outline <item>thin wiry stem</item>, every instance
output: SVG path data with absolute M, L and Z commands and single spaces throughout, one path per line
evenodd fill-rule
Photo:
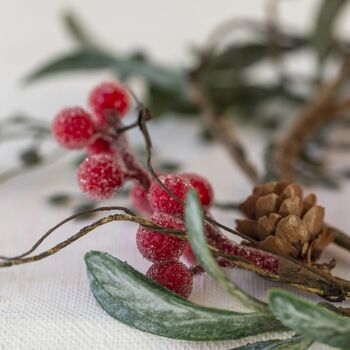
M 81 216 L 85 216 L 85 215 L 98 212 L 109 211 L 116 211 L 118 210 L 123 211 L 129 215 L 136 216 L 136 214 L 129 209 L 124 207 L 118 206 L 109 206 L 107 207 L 100 207 L 88 210 L 72 215 L 58 223 L 46 232 L 29 250 L 19 255 L 11 257 L 1 256 L 0 255 L 0 259 L 5 260 L 13 260 L 21 258 L 26 256 L 30 254 L 36 250 L 46 238 L 48 238 L 52 233 L 65 224 Z
M 145 219 L 134 215 L 128 214 L 114 214 L 102 218 L 96 221 L 89 225 L 84 227 L 75 234 L 60 243 L 49 249 L 39 254 L 33 256 L 27 257 L 19 257 L 7 260 L 0 262 L 0 267 L 11 267 L 9 266 L 24 264 L 36 261 L 41 260 L 58 252 L 62 249 L 66 247 L 84 236 L 90 232 L 101 226 L 114 221 L 125 221 L 137 223 L 141 225 L 157 231 L 167 233 L 175 236 L 182 239 L 185 239 L 184 232 L 176 230 L 167 229 L 163 227 Z M 39 244 L 50 234 L 57 228 L 57 224 L 53 229 L 49 230 L 42 238 Z M 21 256 L 26 256 L 26 254 L 22 254 Z
M 182 239 L 187 239 L 185 232 L 174 230 L 170 230 L 153 223 L 153 222 L 137 216 L 128 214 L 114 214 L 102 218 L 83 228 L 67 239 L 49 249 L 39 254 L 28 257 L 17 258 L 0 262 L 0 268 L 29 263 L 41 260 L 55 254 L 76 241 L 99 227 L 114 221 L 124 221 L 133 222 L 165 234 L 170 234 Z M 215 256 L 219 256 L 229 261 L 234 262 L 237 266 L 258 274 L 273 280 L 287 283 L 295 287 L 314 293 L 325 296 L 329 296 L 329 289 L 315 283 L 316 286 L 304 285 L 287 278 L 276 275 L 268 271 L 263 270 L 241 257 L 231 255 L 221 251 L 214 247 L 209 245 L 209 248 Z M 118 209 L 122 210 L 127 209 L 119 206 Z M 350 296 L 350 292 L 348 290 L 345 295 Z M 51 229 L 49 232 L 53 232 Z

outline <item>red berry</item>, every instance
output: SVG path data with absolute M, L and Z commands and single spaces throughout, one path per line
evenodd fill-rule
M 71 149 L 78 149 L 83 147 L 87 145 L 90 140 L 95 132 L 95 127 L 90 115 L 83 109 L 79 107 L 74 107 L 72 108 L 67 108 L 61 111 L 55 118 L 52 124 L 52 131 L 53 135 L 58 142 L 64 147 Z
M 173 260 L 179 257 L 182 253 L 186 243 L 186 241 L 171 235 L 139 226 L 136 237 L 137 246 L 141 254 L 148 260 L 158 262 L 164 262 Z M 155 213 L 150 217 L 150 221 L 163 227 L 180 231 L 184 231 L 184 226 L 182 221 L 169 215 L 162 213 Z
M 147 195 L 148 193 L 145 188 L 138 183 L 134 182 L 131 188 L 130 193 L 130 200 L 135 208 L 142 213 L 147 214 L 152 214 L 153 211 L 149 203 Z
M 179 295 L 185 298 L 188 298 L 192 290 L 193 277 L 191 271 L 182 263 L 178 261 L 171 261 L 173 262 L 161 263 L 156 263 L 151 266 L 147 272 L 147 276 L 149 277 L 159 284 Z
M 242 258 L 248 261 L 259 268 L 272 273 L 277 274 L 278 272 L 278 257 L 272 254 L 247 246 L 238 244 L 230 240 L 222 234 L 216 226 L 206 223 L 206 235 L 208 239 L 208 243 L 213 246 L 217 248 L 221 251 L 227 254 Z M 234 263 L 233 264 L 229 261 L 218 256 L 218 260 L 221 266 L 228 266 L 232 267 Z
M 79 167 L 78 172 L 78 179 L 79 185 L 82 191 L 92 198 L 99 199 L 105 199 L 110 197 L 123 185 L 124 179 L 124 173 L 118 161 L 111 155 L 107 154 L 91 155 L 83 161 Z
M 211 205 L 213 201 L 213 189 L 211 185 L 208 180 L 207 180 L 203 177 L 197 174 L 193 173 L 184 173 L 186 174 L 181 174 L 181 176 L 187 179 L 193 187 L 197 190 L 200 201 L 202 205 L 206 207 Z
M 131 104 L 129 95 L 124 87 L 114 82 L 104 82 L 99 85 L 92 90 L 89 96 L 89 104 L 92 110 L 95 114 L 99 125 L 104 126 L 108 121 L 106 118 L 108 117 L 108 113 L 117 113 L 121 117 L 125 116 L 125 115 L 129 109 Z
M 148 197 L 150 204 L 154 211 L 162 212 L 173 215 L 181 215 L 183 212 L 183 205 L 176 200 L 171 196 L 161 187 L 157 181 L 153 181 L 150 187 Z M 189 181 L 178 175 L 172 174 L 167 175 L 163 175 L 159 176 L 159 180 L 175 195 L 184 202 L 187 192 L 192 188 Z
M 208 222 L 205 222 L 205 233 L 208 240 L 208 243 L 211 244 L 213 243 L 213 239 L 215 239 L 220 235 L 221 238 L 221 233 L 219 229 Z M 197 263 L 195 255 L 189 243 L 187 242 L 183 253 L 183 257 L 187 260 L 186 261 L 192 265 L 194 265 Z
M 186 243 L 183 253 L 183 256 L 189 264 L 194 265 L 197 263 L 196 258 L 189 243 Z
M 93 142 L 89 143 L 86 149 L 89 155 L 91 155 L 105 153 L 112 155 L 115 155 L 115 152 L 110 142 L 106 139 L 102 137 L 97 137 Z

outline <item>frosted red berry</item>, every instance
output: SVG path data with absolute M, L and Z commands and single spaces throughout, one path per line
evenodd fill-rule
M 179 295 L 184 298 L 188 298 L 192 290 L 193 278 L 191 271 L 182 263 L 178 261 L 171 261 L 173 262 L 161 263 L 156 263 L 151 266 L 147 272 L 147 276 L 154 280 L 157 283 Z
M 208 222 L 205 222 L 205 233 L 209 244 L 212 244 L 214 240 L 218 238 L 218 237 L 222 237 L 222 235 L 219 229 Z M 197 263 L 196 258 L 189 243 L 187 241 L 185 248 L 183 252 L 183 256 L 186 260 L 186 261 L 192 265 L 194 265 Z
M 111 155 L 115 155 L 115 151 L 112 146 L 110 142 L 106 139 L 102 137 L 99 137 L 94 140 L 88 144 L 86 149 L 88 154 L 90 155 L 106 153 Z
M 136 237 L 137 247 L 141 254 L 147 259 L 154 262 L 164 262 L 173 260 L 179 258 L 182 253 L 186 243 L 186 241 L 171 235 L 157 231 L 141 226 L 139 226 Z M 184 226 L 182 221 L 169 215 L 162 213 L 154 213 L 149 220 L 156 224 L 169 229 L 184 231 Z
M 150 187 L 148 197 L 150 204 L 154 211 L 162 212 L 173 215 L 181 215 L 184 209 L 182 204 L 175 199 L 163 189 L 157 181 L 153 181 Z M 178 175 L 172 174 L 158 176 L 159 180 L 175 195 L 181 200 L 184 201 L 187 193 L 192 187 L 189 182 L 189 181 Z
M 138 210 L 140 212 L 146 214 L 152 214 L 153 211 L 148 200 L 148 191 L 142 186 L 138 183 L 134 182 L 130 190 L 130 200 L 134 208 Z
M 206 222 L 206 233 L 209 244 L 217 248 L 221 251 L 227 254 L 245 259 L 254 265 L 263 270 L 276 274 L 278 273 L 278 257 L 272 254 L 247 246 L 238 244 L 230 240 L 223 235 L 217 227 L 210 224 Z M 218 260 L 221 266 L 228 266 L 232 267 L 234 265 L 226 259 L 219 257 Z
M 129 95 L 126 89 L 121 85 L 115 82 L 104 82 L 94 88 L 91 92 L 89 96 L 89 103 L 90 107 L 95 114 L 99 125 L 104 126 L 109 121 L 107 120 L 111 113 L 116 113 L 119 117 L 123 117 L 127 113 L 129 109 L 131 104 Z
M 89 113 L 88 113 L 83 109 L 79 107 L 74 107 L 63 109 L 54 119 L 52 125 L 52 132 L 55 139 L 64 147 L 70 149 L 77 149 L 82 148 L 88 144 L 95 132 L 95 128 L 94 123 Z
M 183 256 L 189 264 L 194 265 L 197 263 L 196 258 L 189 243 L 186 243 L 183 253 Z
M 206 207 L 211 205 L 213 201 L 213 189 L 211 185 L 208 180 L 201 176 L 197 174 L 193 173 L 184 173 L 186 174 L 181 174 L 181 176 L 187 179 L 190 183 L 196 190 L 198 194 L 201 204 Z
M 107 154 L 101 154 L 97 155 L 91 155 L 82 162 L 78 170 L 78 180 L 81 190 L 90 197 L 96 199 L 105 199 L 110 197 L 123 185 L 124 179 L 124 173 L 117 159 L 111 155 Z

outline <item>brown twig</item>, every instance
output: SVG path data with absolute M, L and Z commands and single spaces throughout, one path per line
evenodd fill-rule
M 276 162 L 280 178 L 289 180 L 293 180 L 296 175 L 296 164 L 300 154 L 308 138 L 322 125 L 350 108 L 350 101 L 346 100 L 340 103 L 335 101 L 336 94 L 339 89 L 349 77 L 350 69 L 350 59 L 348 56 L 344 61 L 340 69 L 336 78 L 331 82 L 323 86 L 319 92 L 303 110 L 297 119 L 294 125 L 290 128 L 285 136 L 280 143 L 276 153 Z
M 217 114 L 213 106 L 195 78 L 193 76 L 189 85 L 189 93 L 194 103 L 203 111 L 203 117 L 208 128 L 214 136 L 226 149 L 233 160 L 238 165 L 251 181 L 253 183 L 257 183 L 259 179 L 258 172 L 248 159 L 245 150 L 240 141 L 232 125 L 225 119 Z
M 84 211 L 73 215 L 63 220 L 54 226 L 45 233 L 29 250 L 19 255 L 11 257 L 1 256 L 0 255 L 0 259 L 5 260 L 13 260 L 21 258 L 30 254 L 36 250 L 46 238 L 48 238 L 52 233 L 65 224 L 81 216 L 85 216 L 85 215 L 98 212 L 109 211 L 116 211 L 118 210 L 123 211 L 129 215 L 136 216 L 136 214 L 129 209 L 124 207 L 118 206 L 110 206 L 108 207 L 100 207 Z
M 0 268 L 29 263 L 41 260 L 55 254 L 76 241 L 99 227 L 114 221 L 126 221 L 133 222 L 160 232 L 166 234 L 170 234 L 182 239 L 187 239 L 185 232 L 174 230 L 170 230 L 153 223 L 153 222 L 137 216 L 128 214 L 114 214 L 102 218 L 83 228 L 67 239 L 47 250 L 39 254 L 28 257 L 22 257 L 26 254 L 23 254 L 13 259 L 0 262 Z M 332 290 L 328 284 L 321 281 L 309 281 L 309 283 L 298 283 L 298 281 L 274 274 L 258 267 L 241 257 L 231 255 L 221 251 L 214 247 L 209 245 L 209 249 L 213 252 L 214 255 L 219 256 L 229 261 L 234 262 L 237 266 L 258 274 L 273 280 L 287 283 L 297 288 L 301 289 L 327 297 L 337 295 L 337 290 Z M 38 245 L 51 233 L 56 229 L 71 219 L 72 217 L 66 219 L 43 235 L 39 241 Z M 114 207 L 118 210 L 130 211 L 127 208 L 121 207 Z M 344 292 L 346 296 L 350 296 L 350 288 Z M 98 209 L 115 210 L 111 207 L 107 207 Z
M 137 223 L 146 227 L 168 233 L 176 236 L 183 239 L 183 232 L 179 231 L 165 229 L 162 227 L 140 217 L 132 215 L 126 214 L 113 214 L 100 219 L 85 227 L 80 230 L 75 234 L 62 242 L 47 250 L 37 255 L 29 257 L 12 259 L 0 262 L 0 267 L 11 267 L 9 266 L 24 264 L 36 261 L 41 260 L 58 252 L 87 234 L 97 228 L 108 223 L 115 221 L 127 221 Z M 53 231 L 49 232 L 52 233 Z
M 337 228 L 331 226 L 327 226 L 329 231 L 333 235 L 334 239 L 334 243 L 335 243 L 339 246 L 349 251 L 350 251 L 350 236 L 345 233 Z

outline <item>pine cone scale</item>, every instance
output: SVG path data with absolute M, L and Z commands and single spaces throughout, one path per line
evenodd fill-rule
M 246 215 L 247 219 L 237 220 L 237 230 L 254 239 L 260 242 L 261 246 L 274 253 L 299 259 L 304 260 L 311 264 L 318 258 L 322 251 L 332 240 L 332 236 L 328 231 L 323 221 L 325 211 L 323 207 L 316 204 L 317 200 L 315 194 L 310 194 L 304 197 L 301 187 L 296 183 L 281 181 L 279 182 L 271 182 L 259 185 L 254 188 L 252 193 L 240 206 L 240 210 Z

